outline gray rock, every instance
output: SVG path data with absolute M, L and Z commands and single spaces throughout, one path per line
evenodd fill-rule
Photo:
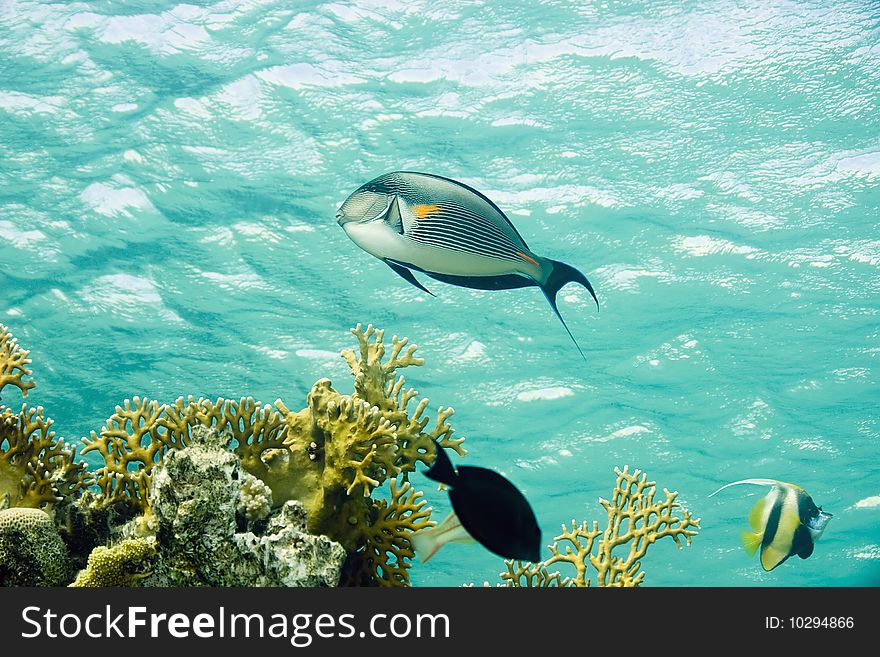
M 132 533 L 156 532 L 157 564 L 152 574 L 140 582 L 145 586 L 336 586 L 346 553 L 342 546 L 326 537 L 309 534 L 306 529 L 306 510 L 297 502 L 289 502 L 269 515 L 271 492 L 263 483 L 242 469 L 238 457 L 226 447 L 231 437 L 214 429 L 200 427 L 192 429 L 192 442 L 186 449 L 167 453 L 164 463 L 153 471 L 150 495 L 153 516 L 132 525 Z

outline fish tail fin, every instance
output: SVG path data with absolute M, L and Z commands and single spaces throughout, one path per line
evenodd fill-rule
M 454 512 L 450 512 L 448 516 L 438 525 L 427 529 L 416 532 L 410 535 L 409 539 L 416 555 L 418 555 L 422 563 L 426 563 L 444 545 L 448 543 L 474 543 L 474 539 L 467 534 Z
M 586 359 L 576 340 L 559 312 L 556 301 L 556 297 L 560 289 L 570 282 L 578 283 L 587 289 L 596 303 L 598 309 L 599 305 L 594 289 L 582 272 L 571 266 L 559 261 L 549 260 L 552 267 L 550 274 L 544 283 L 539 285 L 545 296 L 584 360 Z
M 435 460 L 431 468 L 424 472 L 425 476 L 441 483 L 449 485 L 453 485 L 457 477 L 456 472 L 448 456 L 443 448 L 435 442 Z
M 761 544 L 762 538 L 762 534 L 746 531 L 742 531 L 740 537 L 743 546 L 749 556 L 754 556 Z
M 723 490 L 732 486 L 747 484 L 766 486 L 778 486 L 784 483 L 777 480 L 758 478 L 751 479 L 747 479 L 734 482 L 724 485 L 709 495 L 711 497 Z
M 415 553 L 419 558 L 422 563 L 428 562 L 439 549 L 442 544 L 435 528 L 428 529 L 416 532 L 410 535 L 409 539 Z

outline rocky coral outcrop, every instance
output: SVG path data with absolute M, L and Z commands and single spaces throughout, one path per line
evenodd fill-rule
M 188 447 L 168 453 L 162 464 L 153 469 L 150 491 L 151 511 L 147 518 L 127 527 L 128 533 L 154 532 L 157 557 L 153 571 L 140 582 L 146 586 L 336 586 L 346 553 L 342 546 L 326 537 L 309 534 L 306 529 L 307 514 L 299 502 L 290 501 L 266 517 L 271 505 L 268 488 L 244 470 L 237 455 L 227 449 L 232 434 L 199 425 L 192 430 Z

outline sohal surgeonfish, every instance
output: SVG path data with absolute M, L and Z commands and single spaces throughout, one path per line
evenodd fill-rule
M 411 535 L 413 548 L 423 562 L 427 561 L 445 544 L 454 542 L 465 543 L 476 541 L 492 552 L 506 558 L 535 562 L 540 559 L 541 533 L 535 516 L 526 498 L 510 481 L 493 470 L 472 466 L 459 466 L 456 470 L 443 449 L 437 446 L 435 463 L 424 475 L 452 487 L 448 494 L 454 511 L 438 526 Z
M 584 286 L 598 303 L 594 290 L 584 274 L 567 264 L 540 256 L 532 252 L 505 214 L 482 193 L 457 181 L 430 174 L 400 171 L 385 174 L 361 186 L 342 204 L 336 216 L 338 223 L 360 248 L 381 260 L 408 282 L 433 296 L 414 276 L 413 270 L 445 283 L 474 289 L 495 290 L 537 286 L 541 289 L 580 353 L 584 355 L 559 312 L 556 301 L 557 292 L 567 283 L 574 282 Z
M 743 531 L 741 535 L 743 545 L 749 555 L 754 555 L 760 546 L 762 567 L 766 571 L 772 570 L 795 554 L 804 560 L 813 553 L 815 542 L 819 539 L 832 516 L 816 505 L 804 489 L 796 485 L 771 479 L 747 479 L 728 484 L 715 491 L 710 497 L 729 487 L 744 484 L 771 486 L 770 492 L 755 505 L 749 515 L 749 523 L 752 531 Z

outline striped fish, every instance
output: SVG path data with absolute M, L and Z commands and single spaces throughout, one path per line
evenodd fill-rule
M 710 497 L 729 487 L 742 484 L 771 486 L 769 493 L 754 506 L 749 515 L 749 523 L 752 531 L 743 531 L 741 535 L 743 545 L 749 555 L 754 555 L 760 546 L 763 570 L 770 572 L 794 554 L 805 560 L 813 553 L 815 543 L 821 536 L 832 515 L 817 507 L 804 489 L 796 485 L 771 479 L 747 479 L 728 484 L 713 492 Z
M 448 284 L 477 289 L 492 290 L 537 286 L 541 289 L 580 353 L 584 356 L 558 310 L 555 295 L 570 281 L 584 286 L 598 304 L 595 292 L 584 274 L 567 264 L 540 256 L 532 252 L 505 214 L 490 200 L 478 191 L 459 182 L 431 174 L 401 171 L 384 174 L 360 187 L 341 206 L 336 216 L 338 223 L 359 247 L 381 260 L 408 282 L 433 296 L 414 276 L 413 270 Z

